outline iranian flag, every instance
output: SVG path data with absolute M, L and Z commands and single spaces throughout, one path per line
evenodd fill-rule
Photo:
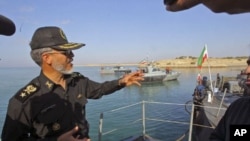
M 202 64 L 206 61 L 204 60 L 208 59 L 208 54 L 206 44 L 202 51 L 198 59 L 197 65 L 199 69 L 200 68 L 201 70 Z

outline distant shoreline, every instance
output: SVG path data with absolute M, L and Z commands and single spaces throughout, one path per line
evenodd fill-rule
M 222 58 L 209 58 L 208 61 L 205 61 L 202 66 L 204 67 L 208 67 L 209 66 L 212 68 L 218 68 L 237 67 L 245 67 L 248 65 L 246 64 L 247 58 L 238 59 L 234 58 L 228 58 L 230 59 Z M 170 59 L 155 61 L 154 64 L 155 65 L 162 68 L 170 67 L 173 68 L 197 68 L 197 63 L 196 65 L 197 59 L 187 58 L 183 59 Z M 79 66 L 91 66 L 95 67 L 108 66 L 139 66 L 142 64 L 136 63 L 108 63 L 104 64 L 96 64 L 78 65 Z

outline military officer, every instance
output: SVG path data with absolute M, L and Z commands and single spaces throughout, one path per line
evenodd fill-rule
M 20 141 L 24 140 L 59 141 L 85 141 L 90 139 L 88 134 L 89 128 L 85 115 L 85 104 L 87 103 L 87 99 L 97 99 L 121 89 L 121 88 L 135 84 L 140 86 L 140 81 L 143 80 L 143 72 L 132 72 L 117 80 L 107 81 L 103 83 L 99 83 L 91 80 L 78 72 L 72 72 L 73 65 L 72 63 L 74 55 L 72 50 L 79 49 L 86 44 L 80 43 L 69 43 L 63 31 L 58 27 L 49 26 L 38 28 L 35 32 L 30 43 L 31 51 L 31 56 L 35 63 L 41 67 L 40 75 L 36 77 L 25 86 L 18 91 L 9 101 L 7 113 L 2 133 L 2 141 Z

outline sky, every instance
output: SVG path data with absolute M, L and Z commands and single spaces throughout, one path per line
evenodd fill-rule
M 57 26 L 61 28 L 66 35 L 69 42 L 86 43 L 85 47 L 74 51 L 75 56 L 73 64 L 77 65 L 100 64 L 113 63 L 137 63 L 147 57 L 151 60 L 173 59 L 180 56 L 191 56 L 198 57 L 206 43 L 209 57 L 225 57 L 250 56 L 250 13 L 231 15 L 224 13 L 215 14 L 204 6 L 200 5 L 188 10 L 177 12 L 172 12 L 166 11 L 162 0 L 64 0 L 0 0 L 0 14 L 4 15 L 13 20 L 16 26 L 16 33 L 12 36 L 0 36 L 0 67 L 11 67 L 36 66 L 30 56 L 30 48 L 29 44 L 33 34 L 36 29 L 43 26 Z

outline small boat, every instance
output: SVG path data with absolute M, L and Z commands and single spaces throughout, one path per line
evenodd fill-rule
M 100 73 L 103 74 L 114 74 L 114 72 L 113 68 L 109 67 L 101 67 Z
M 145 66 L 147 67 L 142 67 L 141 66 L 140 71 L 141 69 L 144 74 L 144 78 L 143 82 L 162 82 L 163 80 L 166 76 L 166 72 L 162 70 L 159 69 L 161 68 L 156 67 L 151 64 L 149 65 Z
M 177 79 L 181 74 L 181 73 L 176 71 L 170 70 L 166 70 L 166 77 L 162 80 L 164 81 L 168 81 L 177 80 Z
M 166 81 L 177 80 L 177 79 L 180 75 L 182 73 L 170 70 L 166 71 L 165 70 L 161 70 L 160 68 L 155 66 L 151 63 L 146 66 L 141 67 L 139 68 L 144 74 L 144 81 L 143 79 L 142 83 L 155 82 L 161 82 Z
M 123 67 L 124 66 L 116 66 L 112 67 L 101 67 L 100 73 L 103 74 L 124 74 L 132 72 L 131 71 L 131 69 Z

